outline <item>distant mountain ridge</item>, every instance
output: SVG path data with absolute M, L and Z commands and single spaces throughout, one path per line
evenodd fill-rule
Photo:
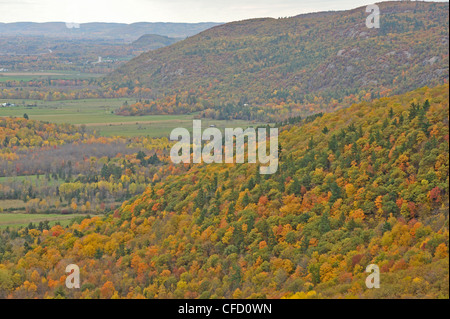
M 159 34 L 157 35 L 179 38 L 183 38 L 194 35 L 205 30 L 220 24 L 212 22 L 198 23 L 167 23 L 159 22 L 155 23 L 147 22 L 142 22 L 129 24 L 119 23 L 86 23 L 78 24 L 79 28 L 72 24 L 67 24 L 63 22 L 33 23 L 35 22 L 19 22 L 15 23 L 0 23 L 0 36 L 35 36 L 58 37 L 70 37 L 92 39 L 100 38 L 105 39 L 121 39 L 131 42 L 146 34 Z
M 449 68 L 448 3 L 416 2 L 380 2 L 381 24 L 379 29 L 369 29 L 366 25 L 366 6 L 346 11 L 312 13 L 282 19 L 264 18 L 232 22 L 214 27 L 168 47 L 145 53 L 122 66 L 106 78 L 104 85 L 116 87 L 127 86 L 131 91 L 138 87 L 150 88 L 151 93 L 141 95 L 150 103 L 122 108 L 121 114 L 177 113 L 207 110 L 208 114 L 220 118 L 232 117 L 266 119 L 292 116 L 321 111 L 330 111 L 358 101 L 410 91 L 419 87 L 439 85 L 448 80 Z M 228 103 L 239 107 L 225 109 Z M 245 104 L 254 108 L 243 111 Z

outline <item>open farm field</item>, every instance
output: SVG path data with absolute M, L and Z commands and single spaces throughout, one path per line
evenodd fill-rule
M 30 119 L 55 123 L 67 123 L 81 126 L 84 125 L 89 129 L 97 131 L 100 135 L 107 136 L 125 136 L 129 137 L 141 135 L 153 137 L 157 137 L 168 136 L 172 130 L 177 127 L 183 127 L 188 129 L 192 129 L 192 121 L 195 117 L 195 113 L 179 115 L 155 115 L 133 116 L 119 116 L 114 113 L 116 109 L 123 105 L 126 101 L 131 103 L 130 98 L 118 98 L 116 99 L 94 99 L 55 101 L 15 100 L 0 100 L 0 104 L 5 103 L 15 104 L 17 106 L 5 108 L 0 108 L 0 117 L 23 117 L 25 112 Z M 241 120 L 222 120 L 202 119 L 202 127 L 213 125 L 219 128 L 232 127 L 243 127 L 260 125 L 264 124 L 251 121 Z
M 0 228 L 13 227 L 24 227 L 31 223 L 35 224 L 41 222 L 49 221 L 51 226 L 58 222 L 63 226 L 68 225 L 73 218 L 87 216 L 83 214 L 70 214 L 66 215 L 50 214 L 36 214 L 14 213 L 0 213 Z
M 13 81 L 31 81 L 47 79 L 58 80 L 81 79 L 85 79 L 97 77 L 102 76 L 102 74 L 92 73 L 85 73 L 73 71 L 60 71 L 54 70 L 48 71 L 44 71 L 34 72 L 0 72 L 0 82 Z

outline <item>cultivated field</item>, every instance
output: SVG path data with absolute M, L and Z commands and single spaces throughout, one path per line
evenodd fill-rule
M 175 115 L 119 116 L 114 114 L 115 110 L 122 106 L 125 101 L 131 104 L 135 100 L 128 98 L 118 98 L 116 99 L 97 99 L 54 101 L 18 100 L 10 100 L 0 99 L 0 104 L 8 102 L 17 105 L 14 107 L 0 108 L 0 117 L 23 117 L 25 113 L 32 119 L 57 123 L 68 123 L 78 125 L 85 125 L 89 129 L 97 131 L 100 135 L 107 136 L 136 136 L 140 135 L 154 137 L 168 136 L 172 130 L 177 127 L 192 128 L 192 124 L 195 114 Z M 261 124 L 242 120 L 224 121 L 205 119 L 201 121 L 203 128 L 213 125 L 219 128 L 232 127 L 244 127 Z M 37 105 L 32 107 L 26 105 Z
M 0 82 L 13 81 L 30 81 L 46 79 L 51 79 L 55 80 L 59 79 L 63 80 L 76 79 L 85 79 L 102 76 L 102 74 L 86 73 L 82 73 L 74 71 L 42 71 L 40 72 L 0 72 Z
M 49 225 L 53 225 L 58 222 L 64 226 L 70 223 L 71 220 L 77 217 L 83 217 L 88 215 L 82 214 L 70 214 L 66 215 L 52 214 L 36 214 L 14 213 L 0 213 L 0 228 L 13 227 L 25 227 L 31 223 L 36 224 L 42 222 L 49 221 Z

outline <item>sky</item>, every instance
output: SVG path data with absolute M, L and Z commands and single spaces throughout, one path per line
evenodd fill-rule
M 92 22 L 119 22 L 123 23 L 144 22 L 227 22 L 251 18 L 270 17 L 274 18 L 292 16 L 304 13 L 334 10 L 343 10 L 355 8 L 373 3 L 373 0 L 247 0 L 0 0 L 0 22 L 52 22 L 56 21 L 81 23 Z

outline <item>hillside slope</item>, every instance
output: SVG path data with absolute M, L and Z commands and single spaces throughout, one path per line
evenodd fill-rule
M 153 50 L 167 46 L 177 42 L 181 40 L 180 38 L 172 38 L 155 34 L 145 34 L 131 44 L 135 49 Z
M 104 86 L 128 86 L 130 90 L 135 89 L 147 103 L 124 107 L 119 114 L 123 115 L 153 113 L 178 113 L 208 109 L 207 115 L 220 118 L 230 117 L 268 119 L 276 119 L 316 112 L 320 110 L 329 111 L 357 101 L 409 91 L 419 87 L 436 85 L 448 78 L 449 56 L 448 45 L 449 41 L 448 30 L 449 24 L 448 3 L 398 2 L 380 2 L 381 20 L 381 29 L 368 29 L 365 24 L 367 14 L 364 7 L 348 11 L 309 14 L 283 19 L 257 19 L 235 22 L 217 26 L 169 47 L 143 54 L 121 67 L 107 78 Z M 144 87 L 152 90 L 140 91 L 135 87 Z
M 11 231 L 0 233 L 0 297 L 173 298 L 334 298 L 338 297 L 407 298 L 449 297 L 448 275 L 449 113 L 448 84 L 432 88 L 423 88 L 401 95 L 353 105 L 349 108 L 283 127 L 280 136 L 281 149 L 280 166 L 277 174 L 260 176 L 256 164 L 203 164 L 183 167 L 178 164 L 169 169 L 173 174 L 148 187 L 144 194 L 124 203 L 121 208 L 109 217 L 88 219 L 67 228 L 56 226 L 50 229 Z M 63 288 L 65 266 L 72 262 L 81 268 L 82 289 L 69 291 Z M 373 262 L 381 268 L 381 289 L 365 289 L 365 267 Z

